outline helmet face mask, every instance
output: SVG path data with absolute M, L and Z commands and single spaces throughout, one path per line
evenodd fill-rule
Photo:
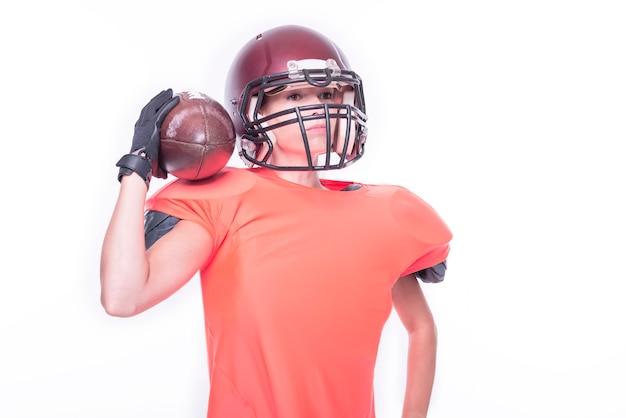
M 276 28 L 258 36 L 242 49 L 231 67 L 226 85 L 226 104 L 230 106 L 231 114 L 237 133 L 237 146 L 239 154 L 248 166 L 261 166 L 279 170 L 328 170 L 346 167 L 362 157 L 367 134 L 365 105 L 361 78 L 348 67 L 346 59 L 336 45 L 319 33 L 296 25 Z M 263 100 L 281 92 L 304 87 L 333 88 L 341 92 L 342 102 L 334 104 L 325 103 L 293 107 L 273 114 L 262 114 Z M 306 163 L 295 165 L 278 165 L 272 162 L 271 157 L 274 150 L 274 130 L 290 124 L 298 124 L 306 155 Z M 319 158 L 311 153 L 304 123 L 311 120 L 324 120 L 326 128 L 326 150 Z

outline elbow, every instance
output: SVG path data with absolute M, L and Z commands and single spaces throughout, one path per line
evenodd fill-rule
M 437 327 L 435 322 L 432 318 L 423 326 L 421 331 L 424 335 L 425 338 L 427 338 L 431 339 L 434 344 L 436 344 L 438 339 L 438 332 Z
M 100 302 L 106 313 L 111 316 L 124 318 L 133 316 L 138 314 L 141 297 L 141 288 L 133 284 L 135 282 L 130 275 L 124 275 L 114 274 L 106 269 L 102 269 L 100 277 Z
M 436 327 L 431 327 L 425 328 L 418 331 L 417 337 L 426 344 L 428 344 L 436 347 L 438 343 L 438 338 L 437 331 Z
M 430 344 L 436 346 L 438 341 L 438 332 L 436 324 L 432 318 L 428 320 L 422 321 L 418 324 L 413 327 L 408 329 L 409 334 L 410 338 L 414 338 L 421 341 L 426 344 Z
M 123 303 L 115 298 L 109 297 L 102 293 L 101 298 L 101 304 L 107 314 L 114 317 L 126 318 L 134 316 L 138 314 L 139 312 L 135 304 Z

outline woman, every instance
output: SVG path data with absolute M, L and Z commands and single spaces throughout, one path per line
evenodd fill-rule
M 343 168 L 362 157 L 367 133 L 362 79 L 350 69 L 347 59 L 333 42 L 318 32 L 298 26 L 281 26 L 257 35 L 242 48 L 232 64 L 226 82 L 226 99 L 237 133 L 238 151 L 248 168 L 226 167 L 206 181 L 172 181 L 145 201 L 151 175 L 167 176 L 158 165 L 158 132 L 164 117 L 178 101 L 170 89 L 160 93 L 145 107 L 136 126 L 131 153 L 119 160 L 121 189 L 103 244 L 101 267 L 102 303 L 108 314 L 125 317 L 135 315 L 166 299 L 200 271 L 205 319 L 210 382 L 207 417 L 375 417 L 373 379 L 379 339 L 393 305 L 409 334 L 406 392 L 402 417 L 426 417 L 435 372 L 436 332 L 434 321 L 416 276 L 426 282 L 443 281 L 452 233 L 429 205 L 401 186 L 381 186 L 323 179 L 318 172 Z

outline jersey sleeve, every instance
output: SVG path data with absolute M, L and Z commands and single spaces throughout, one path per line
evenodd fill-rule
M 405 268 L 402 275 L 408 275 L 437 265 L 447 260 L 450 249 L 449 244 L 452 238 L 452 233 L 435 209 L 422 199 L 405 188 L 400 188 L 394 197 L 392 211 L 399 225 L 411 235 L 410 244 L 414 249 L 415 258 L 412 263 Z
M 160 193 L 158 192 L 146 201 L 146 211 L 159 212 L 181 220 L 187 220 L 199 224 L 208 230 L 212 235 L 213 231 L 209 217 L 207 217 L 202 204 L 198 201 L 177 197 L 175 193 Z
M 255 183 L 255 176 L 242 169 L 236 169 L 225 167 L 220 172 L 205 180 L 191 181 L 177 179 L 165 185 L 151 196 L 146 202 L 146 210 L 158 211 L 179 219 L 191 221 L 203 226 L 214 238 L 224 232 L 222 225 L 231 221 L 235 215 L 239 202 Z

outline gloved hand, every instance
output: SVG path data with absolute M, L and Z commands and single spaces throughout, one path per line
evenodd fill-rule
M 125 155 L 117 162 L 116 166 L 120 167 L 118 178 L 120 182 L 122 177 L 135 172 L 141 176 L 148 187 L 151 178 L 153 175 L 160 178 L 167 178 L 167 173 L 159 165 L 160 132 L 163 121 L 168 113 L 178 104 L 180 96 L 173 96 L 172 88 L 162 91 L 153 98 L 150 101 L 142 110 L 135 126 L 134 134 L 130 153 Z

